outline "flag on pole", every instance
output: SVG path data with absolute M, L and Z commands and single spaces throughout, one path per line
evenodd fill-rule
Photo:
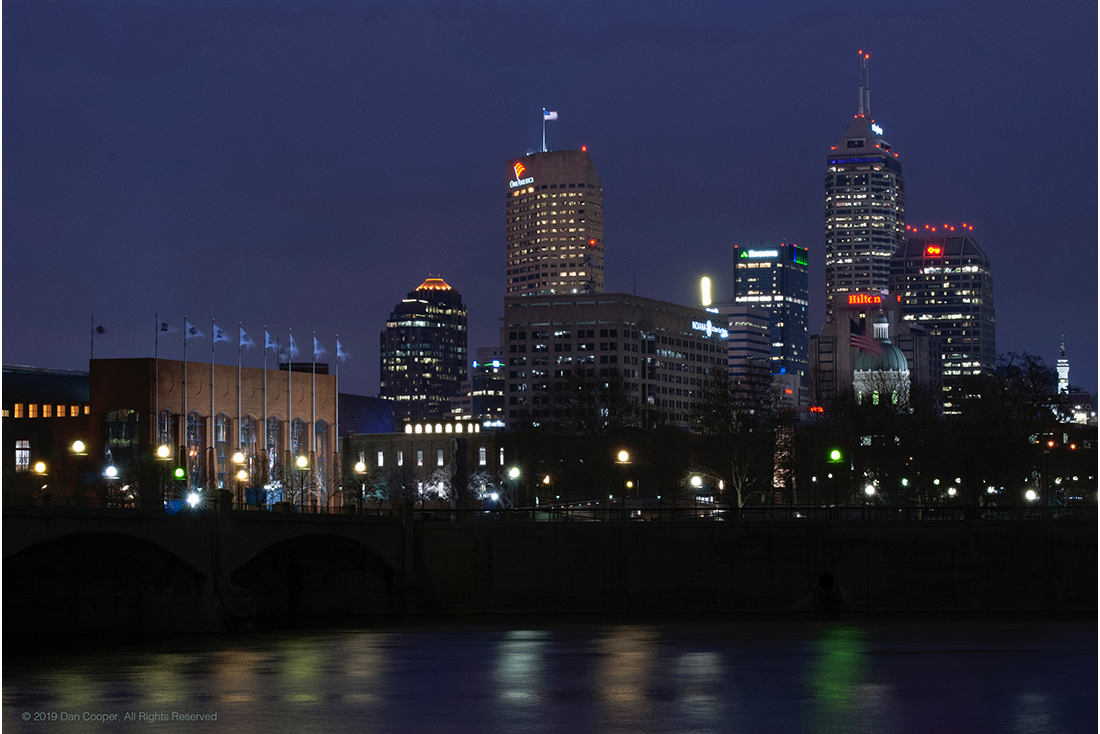
M 185 320 L 185 339 L 196 338 L 200 338 L 204 336 L 202 332 L 189 322 Z
M 101 325 L 100 326 L 96 326 L 95 331 L 96 334 L 102 335 L 106 333 L 106 329 Z
M 555 111 L 549 111 L 543 108 L 544 120 L 558 120 L 558 113 Z
M 220 341 L 229 341 L 223 330 L 218 327 L 212 322 L 213 336 L 213 343 L 216 343 Z
M 240 328 L 240 339 L 239 346 L 244 348 L 250 349 L 255 345 L 253 340 L 241 326 Z
M 178 329 L 167 322 L 160 322 L 158 326 L 158 334 L 165 334 L 178 332 Z
M 289 344 L 287 349 L 287 353 L 290 359 L 292 359 L 298 356 L 299 352 L 298 348 L 291 333 L 289 337 Z
M 265 328 L 265 351 L 268 349 L 274 349 L 277 353 L 279 350 L 279 346 L 275 339 L 272 338 Z
M 851 346 L 876 356 L 882 355 L 883 351 L 881 345 L 877 340 L 867 334 L 865 330 L 858 325 L 854 320 L 850 320 L 851 333 L 850 342 Z
M 313 338 L 314 346 L 314 359 L 320 359 L 327 351 L 321 346 L 316 337 Z
M 348 358 L 348 354 L 343 349 L 341 344 L 338 339 L 336 342 L 336 350 L 337 360 L 342 362 Z

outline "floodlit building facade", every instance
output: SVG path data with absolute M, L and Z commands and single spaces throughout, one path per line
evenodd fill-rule
M 905 223 L 905 185 L 900 158 L 884 137 L 883 128 L 871 117 L 869 88 L 866 77 L 869 54 L 860 53 L 859 109 L 841 138 L 829 150 L 825 180 L 826 240 L 826 321 L 833 323 L 835 306 L 842 305 L 848 294 L 878 292 L 887 287 L 890 270 L 889 259 L 903 242 Z
M 539 152 L 507 162 L 506 180 L 506 297 L 603 292 L 604 283 L 603 189 L 599 177 L 586 149 L 578 150 Z
M 467 313 L 460 294 L 441 278 L 429 277 L 396 305 L 380 337 L 381 385 L 379 396 L 392 401 L 395 429 L 410 421 L 443 417 L 450 409 L 450 400 L 460 394 L 462 382 L 466 376 L 467 332 Z
M 949 225 L 948 232 L 909 237 L 891 259 L 890 292 L 900 297 L 902 320 L 917 325 L 938 338 L 941 350 L 943 382 L 943 406 L 946 413 L 957 412 L 960 384 L 968 377 L 993 369 L 996 361 L 995 315 L 991 261 L 970 234 L 973 227 L 961 224 L 957 235 Z

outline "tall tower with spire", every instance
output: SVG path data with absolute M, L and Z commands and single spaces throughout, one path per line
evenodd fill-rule
M 1069 375 L 1070 367 L 1068 359 L 1066 356 L 1065 348 L 1064 335 L 1061 336 L 1060 356 L 1057 362 L 1058 390 L 1058 394 L 1069 394 Z
M 859 76 L 857 112 L 840 140 L 830 148 L 825 179 L 826 226 L 826 312 L 828 322 L 833 323 L 837 298 L 846 303 L 848 298 L 857 294 L 880 293 L 888 284 L 890 258 L 904 240 L 905 217 L 904 198 L 905 190 L 901 164 L 897 154 L 883 137 L 884 131 L 871 115 L 869 77 L 869 54 L 860 50 L 859 55 Z

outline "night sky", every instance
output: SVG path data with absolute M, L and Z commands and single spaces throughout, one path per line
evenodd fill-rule
M 442 276 L 461 293 L 469 309 L 470 348 L 496 345 L 503 312 L 506 161 L 541 147 L 542 107 L 560 113 L 547 127 L 548 148 L 588 147 L 605 188 L 606 289 L 695 304 L 699 275 L 711 275 L 718 300 L 730 296 L 733 245 L 796 242 L 811 250 L 811 333 L 819 333 L 824 314 L 824 179 L 827 154 L 856 112 L 857 50 L 871 51 L 872 113 L 904 164 L 908 224 L 967 222 L 993 263 L 998 352 L 1033 351 L 1054 366 L 1064 332 L 1073 383 L 1094 391 L 1097 382 L 1097 18 L 1095 5 L 1066 2 L 748 2 L 469 2 L 383 3 L 10 0 L 3 3 L 3 363 L 87 370 L 91 312 L 107 332 L 95 342 L 95 357 L 152 357 L 155 312 L 181 330 L 161 341 L 160 356 L 181 359 L 183 315 L 207 335 L 188 343 L 188 358 L 209 361 L 211 318 L 231 336 L 215 350 L 218 363 L 237 363 L 237 322 L 262 346 L 263 326 L 285 343 L 290 328 L 306 359 L 313 330 L 332 356 L 336 333 L 351 358 L 341 366 L 341 392 L 378 393 L 378 336 L 393 305 L 430 274 Z M 259 347 L 245 355 L 245 366 L 263 365 Z

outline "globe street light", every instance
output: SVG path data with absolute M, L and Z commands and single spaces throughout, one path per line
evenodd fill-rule
M 616 463 L 620 466 L 621 482 L 623 486 L 621 519 L 625 519 L 626 511 L 626 499 L 627 489 L 632 487 L 632 483 L 626 482 L 626 475 L 627 467 L 630 463 L 630 455 L 628 451 L 624 450 L 620 450 L 617 454 L 616 459 Z
M 238 491 L 237 501 L 238 507 L 243 506 L 242 490 L 248 474 L 244 467 L 247 457 L 242 451 L 238 450 L 233 455 L 232 460 L 239 468 L 237 473 L 238 483 L 237 487 Z
M 81 457 L 86 456 L 86 448 L 85 443 L 81 440 L 75 440 L 71 447 L 71 450 L 77 458 L 76 495 L 74 499 L 74 504 L 79 506 L 80 494 L 80 485 L 82 464 Z
M 518 467 L 513 466 L 508 470 L 507 475 L 512 482 L 511 493 L 511 498 L 512 507 L 515 508 L 518 501 L 518 480 L 521 473 Z
M 365 493 L 365 478 L 366 466 L 363 461 L 358 461 L 354 466 L 354 470 L 359 477 L 360 484 L 359 503 L 359 514 L 363 514 L 363 504 Z
M 299 455 L 296 459 L 295 463 L 298 470 L 299 500 L 300 509 L 304 509 L 305 483 L 303 473 L 309 466 L 309 462 L 307 457 L 303 455 Z

